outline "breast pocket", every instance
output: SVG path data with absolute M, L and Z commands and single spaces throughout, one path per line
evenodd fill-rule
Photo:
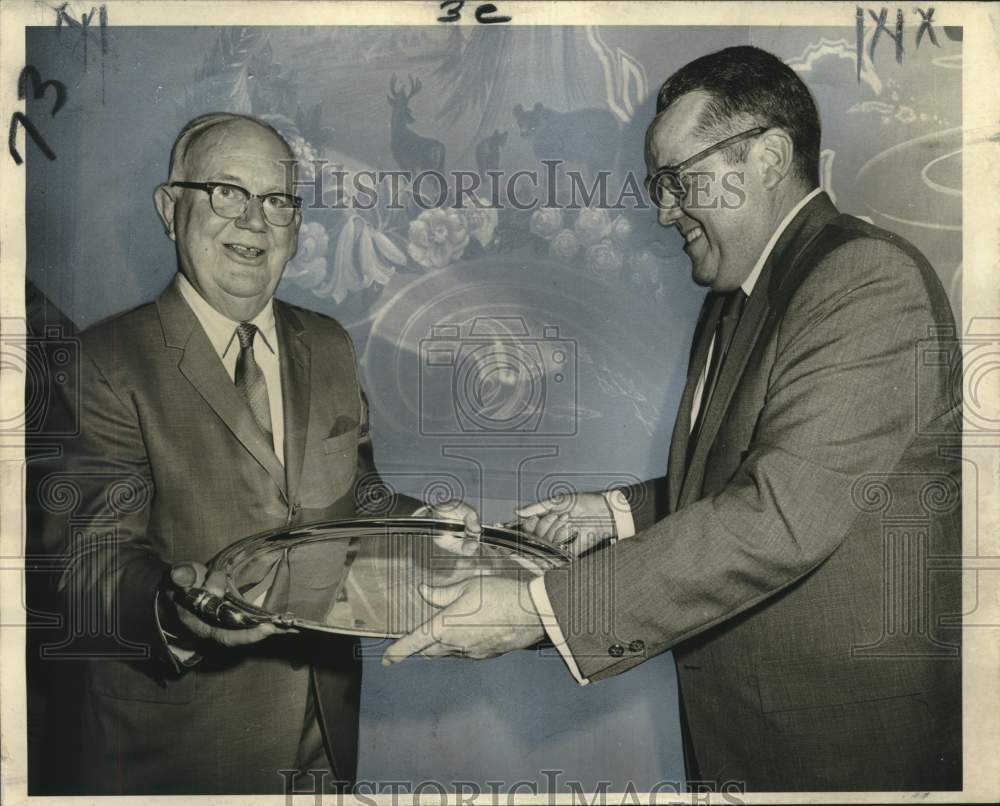
M 301 503 L 304 508 L 320 508 L 330 505 L 348 492 L 353 481 L 357 467 L 357 456 L 359 437 L 359 424 L 355 423 L 346 430 L 327 437 L 319 443 L 319 450 L 313 453 L 304 470 Z

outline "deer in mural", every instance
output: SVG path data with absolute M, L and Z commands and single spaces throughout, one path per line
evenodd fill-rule
M 409 100 L 421 91 L 422 85 L 421 81 L 409 76 L 410 86 L 409 90 L 396 87 L 396 74 L 392 74 L 390 82 L 388 99 L 391 109 L 391 128 L 390 147 L 392 155 L 402 169 L 414 175 L 424 170 L 442 171 L 444 167 L 445 151 L 444 144 L 437 140 L 418 135 L 407 126 L 415 122 L 409 107 Z

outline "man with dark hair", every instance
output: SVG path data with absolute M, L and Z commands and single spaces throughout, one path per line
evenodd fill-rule
M 811 189 L 819 185 L 818 172 L 821 128 L 817 108 L 808 89 L 791 68 L 769 53 L 755 47 L 733 47 L 719 53 L 706 55 L 687 64 L 667 79 L 658 93 L 656 111 L 659 116 L 683 96 L 692 92 L 704 92 L 708 97 L 693 131 L 694 137 L 705 143 L 717 142 L 753 125 L 783 129 L 791 139 L 794 148 L 793 167 L 798 177 Z M 724 150 L 723 155 L 730 164 L 744 162 L 751 146 L 751 141 L 742 141 Z M 652 134 L 652 125 L 646 132 Z
M 290 792 L 291 773 L 313 771 L 297 784 L 310 793 L 348 786 L 355 776 L 361 667 L 356 638 L 294 635 L 269 624 L 245 630 L 223 629 L 199 618 L 177 601 L 178 590 L 195 586 L 223 596 L 224 578 L 204 565 L 225 546 L 248 535 L 317 520 L 353 517 L 365 496 L 359 485 L 377 483 L 365 403 L 350 337 L 337 321 L 274 299 L 274 292 L 297 245 L 301 202 L 293 193 L 290 149 L 274 129 L 253 118 L 221 112 L 197 118 L 182 131 L 172 151 L 169 180 L 157 188 L 153 198 L 168 237 L 176 243 L 178 274 L 156 300 L 96 325 L 82 334 L 79 388 L 59 387 L 68 411 L 79 397 L 79 437 L 69 442 L 59 470 L 41 481 L 41 496 L 50 511 L 43 531 L 47 549 L 68 561 L 58 588 L 68 623 L 83 627 L 69 636 L 79 664 L 80 700 L 62 724 L 78 726 L 80 780 L 68 794 L 253 794 Z M 408 514 L 418 502 L 400 499 L 396 504 Z
M 960 408 L 946 361 L 921 361 L 920 342 L 955 327 L 949 304 L 935 272 L 916 248 L 896 235 L 839 212 L 816 184 L 820 124 L 806 85 L 776 57 L 750 46 L 714 52 L 682 68 L 664 84 L 647 137 L 648 185 L 662 225 L 680 231 L 696 283 L 709 289 L 698 322 L 664 478 L 605 493 L 584 493 L 527 506 L 519 512 L 527 531 L 575 547 L 579 559 L 524 585 L 489 579 L 428 592 L 443 608 L 432 623 L 388 648 L 388 663 L 418 652 L 483 657 L 534 643 L 547 633 L 580 683 L 616 675 L 669 648 L 677 663 L 688 778 L 756 790 L 924 790 L 961 788 L 960 580 L 957 573 L 930 574 L 925 558 L 961 556 Z M 740 186 L 742 204 L 720 203 L 719 187 Z

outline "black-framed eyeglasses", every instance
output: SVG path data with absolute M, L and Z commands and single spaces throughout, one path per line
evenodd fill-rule
M 212 210 L 219 216 L 230 219 L 237 219 L 243 216 L 251 200 L 258 197 L 261 201 L 262 214 L 269 224 L 282 227 L 287 226 L 293 221 L 295 212 L 302 205 L 302 197 L 284 193 L 252 194 L 246 189 L 238 185 L 222 182 L 200 182 L 176 181 L 170 183 L 170 187 L 180 187 L 201 190 L 208 193 Z
M 769 127 L 758 126 L 724 139 L 700 151 L 679 163 L 660 166 L 655 173 L 646 177 L 646 186 L 652 202 L 659 208 L 664 208 L 667 196 L 673 200 L 672 205 L 683 203 L 689 191 L 683 181 L 683 172 L 692 165 L 725 148 L 747 139 L 758 136 L 767 131 Z

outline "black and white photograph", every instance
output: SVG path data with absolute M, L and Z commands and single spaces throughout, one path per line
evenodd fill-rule
M 1000 800 L 1000 516 L 1000 12 L 988 2 L 926 4 L 332 0 L 9 0 L 0 7 L 0 114 L 9 136 L 0 163 L 0 740 L 3 801 L 115 803 L 124 795 L 215 803 L 430 804 L 987 803 Z

